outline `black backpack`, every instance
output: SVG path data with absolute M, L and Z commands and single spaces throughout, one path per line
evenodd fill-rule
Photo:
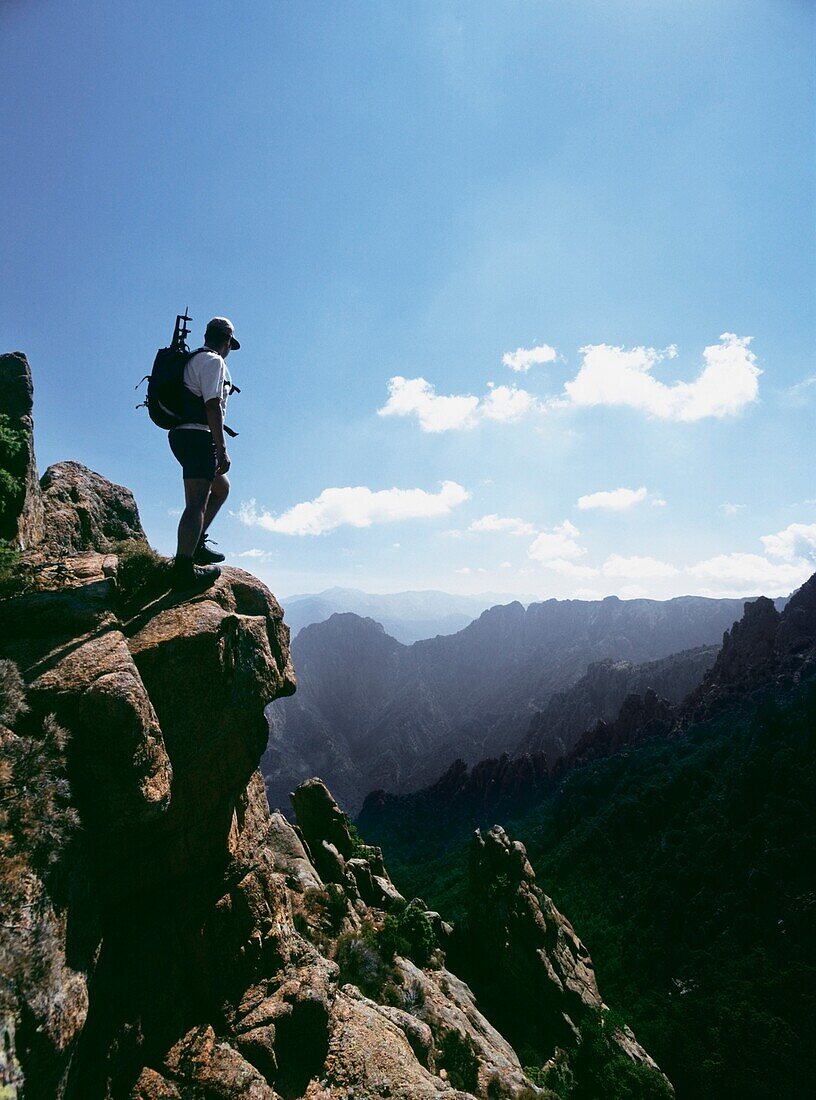
M 155 357 L 151 374 L 141 380 L 148 382 L 146 398 L 140 407 L 146 407 L 152 421 L 162 429 L 169 430 L 181 423 L 183 410 L 183 382 L 185 365 L 196 352 L 189 349 L 186 342 L 189 331 L 187 323 L 192 320 L 185 311 L 185 315 L 177 315 L 172 343 L 169 347 L 159 349 Z
M 169 430 L 179 425 L 185 418 L 184 373 L 187 362 L 203 348 L 190 351 L 185 340 L 190 333 L 187 323 L 192 320 L 185 311 L 185 315 L 177 315 L 172 343 L 169 347 L 158 350 L 151 373 L 143 378 L 136 389 L 146 380 L 148 384 L 146 398 L 137 408 L 146 407 L 152 421 L 162 429 Z M 236 437 L 238 433 L 225 424 L 224 431 L 230 437 Z M 240 388 L 232 384 L 229 393 L 241 393 Z M 207 424 L 203 414 L 203 403 L 201 424 Z

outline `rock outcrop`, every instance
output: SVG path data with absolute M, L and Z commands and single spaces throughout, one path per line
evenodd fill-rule
M 47 469 L 40 482 L 44 512 L 44 540 L 48 553 L 57 556 L 69 556 L 86 551 L 109 552 L 121 541 L 146 540 L 134 497 L 129 489 L 113 483 L 79 463 L 70 461 L 56 464 Z
M 381 852 L 362 843 L 321 781 L 313 779 L 293 795 L 300 827 L 270 812 L 257 765 L 267 740 L 264 706 L 296 688 L 283 612 L 265 585 L 241 570 L 225 569 L 214 588 L 185 600 L 168 591 L 166 565 L 146 548 L 131 495 L 74 463 L 60 463 L 31 492 L 42 506 L 42 521 L 21 561 L 21 591 L 0 602 L 0 659 L 21 672 L 26 697 L 5 708 L 1 742 L 35 736 L 51 721 L 67 732 L 64 765 L 81 826 L 49 864 L 22 867 L 24 902 L 12 925 L 37 954 L 36 964 L 17 975 L 3 956 L 3 1010 L 3 1086 L 29 1100 L 81 1100 L 342 1097 L 466 1098 L 497 1089 L 510 1098 L 531 1089 L 513 1050 L 478 1010 L 469 989 L 445 969 L 439 947 L 432 967 L 397 953 L 381 960 L 373 946 L 389 912 L 407 909 L 440 940 L 449 930 L 437 915 L 407 905 L 387 874 Z M 373 955 L 384 988 L 362 990 L 342 965 L 342 943 Z M 125 557 L 105 551 L 131 536 Z
M 679 710 L 683 724 L 701 720 L 733 701 L 743 701 L 773 685 L 778 687 L 796 683 L 816 672 L 816 573 L 791 598 L 780 613 L 771 600 L 763 597 L 745 604 L 743 617 L 724 635 L 722 648 L 715 663 L 697 690 L 690 694 Z
M 437 960 L 429 968 L 397 954 L 390 965 L 387 995 L 372 997 L 350 982 L 334 957 L 344 936 L 356 943 L 375 935 L 389 911 L 406 906 L 386 872 L 381 852 L 362 844 L 322 782 L 312 779 L 293 794 L 299 826 L 269 811 L 257 766 L 266 738 L 263 704 L 295 689 L 282 611 L 266 588 L 249 574 L 227 568 L 215 588 L 185 602 L 164 591 L 145 605 L 123 588 L 121 563 L 115 556 L 87 553 L 40 570 L 37 590 L 2 605 L 1 656 L 16 661 L 27 683 L 28 723 L 49 712 L 69 731 L 69 775 L 84 830 L 56 876 L 39 882 L 54 945 L 47 976 L 17 1008 L 16 1046 L 27 1098 L 242 1098 L 347 1097 L 462 1098 L 488 1095 L 488 1086 L 511 1098 L 531 1088 L 511 1047 L 480 1012 L 469 989 Z M 433 913 L 422 917 L 443 936 L 443 923 Z M 67 899 L 55 883 L 64 877 L 73 880 Z
M 4 473 L 9 480 L 0 482 L 5 499 L 0 510 L 0 538 L 25 551 L 43 539 L 43 506 L 37 476 L 33 428 L 33 382 L 29 365 L 24 354 L 17 352 L 0 356 L 0 388 L 2 392 L 0 411 L 7 421 L 3 428 L 11 437 L 3 447 L 0 477 Z
M 0 485 L 4 497 L 0 511 L 0 539 L 23 551 L 39 551 L 40 562 L 91 551 L 107 553 L 122 541 L 146 539 L 131 490 L 113 483 L 79 463 L 70 461 L 54 464 L 39 480 L 34 447 L 33 380 L 26 356 L 19 352 L 0 356 L 0 413 L 5 419 L 4 431 L 10 438 L 0 448 Z
M 607 1010 L 601 998 L 591 957 L 568 921 L 538 886 L 523 844 L 510 839 L 502 826 L 495 826 L 485 833 L 476 830 L 471 846 L 465 967 L 482 1002 L 516 1044 L 550 1052 L 545 1069 L 555 1066 L 558 1055 L 581 1043 L 581 1030 L 591 1016 L 602 1021 Z M 609 1042 L 619 1053 L 652 1070 L 659 1069 L 628 1027 L 610 1027 Z

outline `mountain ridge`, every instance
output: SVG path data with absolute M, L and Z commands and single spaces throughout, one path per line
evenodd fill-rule
M 743 610 L 739 601 L 690 596 L 667 600 L 544 601 L 525 608 L 519 601 L 489 608 L 459 633 L 403 645 L 351 612 L 305 628 L 292 642 L 301 678 L 298 696 L 269 708 L 270 742 L 262 767 L 272 805 L 283 806 L 290 788 L 315 771 L 327 776 L 340 803 L 354 814 L 369 791 L 383 787 L 399 793 L 427 785 L 458 757 L 470 763 L 514 751 L 552 695 L 576 682 L 594 661 L 613 659 L 640 663 L 704 644 L 717 644 Z M 327 697 L 319 686 L 331 680 L 336 689 Z
M 516 597 L 508 594 L 486 593 L 467 596 L 436 590 L 409 590 L 395 593 L 375 594 L 358 589 L 336 586 L 317 593 L 290 596 L 286 600 L 288 622 L 294 637 L 307 626 L 328 619 L 332 614 L 350 612 L 379 621 L 390 635 L 405 644 L 443 634 L 452 634 L 465 627 L 484 610 L 490 606 L 512 602 Z

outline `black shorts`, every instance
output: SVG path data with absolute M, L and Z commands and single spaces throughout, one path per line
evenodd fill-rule
M 172 452 L 182 467 L 183 479 L 203 479 L 211 482 L 215 479 L 216 467 L 215 450 L 211 432 L 188 428 L 176 428 L 169 431 L 169 442 Z

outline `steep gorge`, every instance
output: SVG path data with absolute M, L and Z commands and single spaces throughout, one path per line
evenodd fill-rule
M 724 632 L 742 612 L 742 600 L 685 597 L 663 601 L 608 598 L 600 601 L 550 600 L 524 607 L 519 603 L 493 607 L 459 633 L 403 645 L 386 634 L 380 624 L 348 612 L 302 629 L 292 645 L 300 683 L 298 695 L 269 706 L 270 744 L 262 764 L 271 805 L 284 807 L 290 787 L 316 771 L 325 776 L 345 810 L 356 814 L 368 792 L 381 788 L 400 795 L 425 787 L 458 758 L 469 764 L 504 753 L 515 754 L 525 739 L 524 750 L 562 752 L 570 748 L 585 727 L 570 720 L 577 716 L 574 693 L 561 701 L 568 714 L 557 731 L 552 720 L 560 702 L 553 696 L 578 688 L 578 706 L 590 720 L 613 716 L 626 691 L 648 686 L 663 690 L 672 679 L 688 690 L 702 678 L 708 657 L 682 651 L 719 645 Z M 595 692 L 587 670 L 598 662 L 627 666 L 628 673 L 604 677 L 608 691 Z

